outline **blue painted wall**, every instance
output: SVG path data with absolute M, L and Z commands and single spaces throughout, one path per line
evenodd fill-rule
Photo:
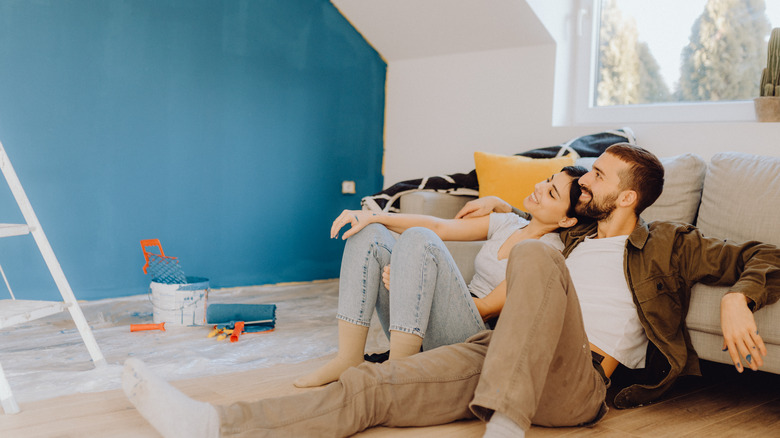
M 359 208 L 360 197 L 380 190 L 386 64 L 327 0 L 3 0 L 0 4 L 0 137 L 78 299 L 93 299 L 147 293 L 149 278 L 140 271 L 144 262 L 139 240 L 158 237 L 168 255 L 178 256 L 186 273 L 210 278 L 212 288 L 337 278 L 343 242 L 328 239 L 331 221 L 344 208 Z M 59 297 L 31 236 L 0 239 L 0 260 L 18 297 L 46 299 Z M 23 220 L 5 184 L 0 185 L 0 222 L 15 223 Z M 356 180 L 358 194 L 349 196 L 341 194 L 341 180 Z M 8 295 L 0 282 L 0 299 Z

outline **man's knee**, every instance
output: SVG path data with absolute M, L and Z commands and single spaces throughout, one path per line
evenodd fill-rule
M 521 262 L 525 267 L 536 263 L 548 263 L 552 260 L 558 259 L 563 260 L 562 253 L 549 245 L 539 240 L 533 239 L 518 242 L 511 250 L 508 262 L 510 266 Z
M 565 259 L 560 251 L 545 243 L 537 240 L 526 240 L 515 245 L 511 250 L 507 266 L 508 294 L 514 281 L 520 279 L 520 284 L 526 284 L 528 276 L 541 276 L 545 278 L 549 278 L 556 273 L 564 274 L 567 271 L 565 263 Z

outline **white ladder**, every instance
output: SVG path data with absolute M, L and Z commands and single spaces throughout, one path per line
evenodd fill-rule
M 68 282 L 25 193 L 1 142 L 0 145 L 0 168 L 25 219 L 26 224 L 0 224 L 0 238 L 32 234 L 37 245 L 64 301 L 41 301 L 16 299 L 0 266 L 0 272 L 12 298 L 0 300 L 0 329 L 51 315 L 68 310 L 79 332 L 96 367 L 104 366 L 106 362 Z M 19 408 L 1 366 L 0 367 L 0 402 L 6 414 L 19 412 Z

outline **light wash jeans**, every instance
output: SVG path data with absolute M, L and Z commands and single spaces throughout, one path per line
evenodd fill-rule
M 347 240 L 342 260 L 339 290 L 338 318 L 354 324 L 369 326 L 374 308 L 387 335 L 392 330 L 415 334 L 423 338 L 423 350 L 465 341 L 469 337 L 486 329 L 462 276 L 446 246 L 434 232 L 426 228 L 416 227 L 407 230 L 397 238 L 383 225 L 371 224 Z M 390 283 L 391 291 L 386 290 L 381 278 L 383 267 L 391 265 Z

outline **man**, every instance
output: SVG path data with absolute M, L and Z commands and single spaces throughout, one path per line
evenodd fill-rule
M 525 241 L 512 249 L 507 270 L 507 300 L 495 330 L 482 332 L 461 344 L 447 346 L 379 365 L 364 364 L 346 371 L 339 380 L 320 390 L 279 398 L 219 407 L 191 400 L 148 372 L 140 361 L 127 361 L 122 388 L 138 409 L 164 436 L 347 436 L 371 426 L 425 426 L 476 417 L 488 422 L 485 437 L 522 436 L 531 425 L 568 426 L 596 422 L 604 415 L 607 378 L 617 363 L 646 371 L 643 381 L 619 391 L 614 402 L 620 408 L 650 403 L 668 390 L 679 375 L 698 373 L 698 361 L 683 324 L 692 285 L 697 281 L 734 286 L 721 300 L 721 320 L 725 343 L 738 371 L 743 371 L 742 359 L 754 371 L 762 365 L 765 348 L 751 312 L 780 298 L 780 249 L 752 241 L 738 245 L 704 237 L 692 226 L 660 222 L 645 224 L 638 215 L 661 194 L 664 170 L 657 158 L 643 149 L 625 144 L 613 145 L 594 163 L 593 170 L 580 179 L 582 210 L 598 220 L 594 225 L 577 227 L 561 234 L 565 247 L 562 254 L 537 241 Z M 470 203 L 458 216 L 509 208 L 503 202 L 487 199 Z

